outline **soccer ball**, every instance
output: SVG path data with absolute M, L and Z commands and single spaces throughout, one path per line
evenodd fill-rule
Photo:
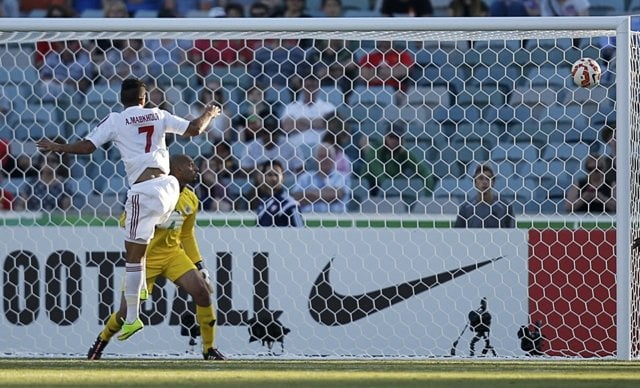
M 572 64 L 571 72 L 571 76 L 576 86 L 583 87 L 592 87 L 598 85 L 600 82 L 602 72 L 598 63 L 593 58 L 581 58 Z

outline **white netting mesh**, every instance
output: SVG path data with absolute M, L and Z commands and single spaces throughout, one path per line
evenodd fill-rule
M 167 23 L 169 33 L 143 21 L 138 31 L 120 32 L 112 22 L 102 33 L 80 32 L 58 20 L 46 27 L 63 32 L 7 32 L 0 34 L 1 135 L 9 149 L 2 187 L 14 197 L 14 209 L 41 212 L 43 221 L 20 221 L 6 232 L 10 247 L 5 265 L 5 315 L 1 323 L 39 346 L 52 327 L 58 335 L 43 352 L 83 352 L 114 305 L 113 276 L 118 276 L 120 240 L 114 220 L 121 213 L 127 187 L 117 148 L 109 146 L 89 156 L 38 155 L 34 142 L 43 137 L 73 141 L 81 138 L 113 110 L 119 110 L 119 83 L 129 75 L 144 79 L 150 87 L 150 103 L 186 118 L 196 117 L 206 102 L 213 98 L 225 108 L 206 136 L 193 139 L 168 138 L 170 153 L 186 153 L 197 161 L 202 179 L 195 189 L 203 205 L 199 235 L 208 264 L 216 271 L 220 347 L 239 354 L 254 354 L 260 349 L 246 343 L 248 319 L 262 310 L 286 311 L 283 319 L 291 329 L 291 355 L 445 356 L 468 314 L 486 295 L 494 320 L 490 337 L 499 356 L 523 355 L 517 333 L 520 326 L 542 320 L 547 336 L 547 356 L 615 356 L 615 300 L 614 211 L 601 199 L 570 207 L 567 200 L 589 186 L 588 155 L 599 155 L 602 172 L 600 194 L 615 199 L 614 143 L 607 136 L 616 119 L 616 55 L 610 18 L 590 29 L 573 30 L 529 29 L 518 31 L 480 29 L 471 32 L 442 27 L 426 31 L 416 24 L 381 21 L 390 31 L 373 31 L 372 23 L 354 19 L 351 31 L 311 20 L 307 30 L 267 20 L 252 32 L 222 21 L 221 31 L 198 32 L 202 19 L 180 32 L 174 20 Z M 307 228 L 294 231 L 253 229 L 265 201 L 263 162 L 278 160 L 284 167 L 284 187 L 299 203 Z M 475 227 L 481 210 L 457 216 L 462 204 L 475 195 L 473 173 L 486 162 L 494 169 L 493 186 L 516 219 L 518 228 L 499 230 L 448 229 L 461 217 Z M 174 296 L 166 296 L 149 309 L 163 340 L 147 335 L 138 345 L 168 354 L 183 345 L 174 327 L 180 320 L 166 309 Z M 596 58 L 603 70 L 601 86 L 577 88 L 569 76 L 571 64 L 581 57 Z M 68 295 L 82 291 L 82 298 L 43 302 L 59 277 L 65 279 Z M 82 265 L 90 280 L 81 283 L 74 264 Z M 114 345 L 114 352 L 137 352 L 131 345 Z M 11 352 L 29 351 L 13 343 L 1 342 Z M 41 309 L 57 317 L 43 322 L 36 312 Z M 42 289 L 42 300 L 29 296 L 29 289 Z M 78 318 L 73 315 L 79 305 L 89 306 Z M 366 293 L 394 283 L 400 285 L 372 294 Z M 67 270 L 51 270 L 59 260 Z M 329 268 L 337 291 L 329 287 Z M 386 309 L 402 299 L 402 308 Z M 80 341 L 68 339 L 71 332 L 82 337 Z M 434 287 L 426 298 L 416 296 Z M 67 308 L 67 321 L 59 316 Z M 51 252 L 75 252 L 67 256 Z
M 639 229 L 637 214 L 640 210 L 638 202 L 640 195 L 638 189 L 640 161 L 640 117 L 635 111 L 631 110 L 629 126 L 630 128 L 630 146 L 629 150 L 630 156 L 630 208 L 632 217 L 630 224 L 632 240 L 640 237 L 638 233 Z M 640 278 L 636 270 L 640 264 L 637 250 L 632 250 L 630 258 L 631 278 L 630 282 L 631 286 L 630 292 L 631 328 L 631 353 L 636 358 L 640 353 L 640 348 L 637 343 L 640 338 L 640 333 L 638 329 L 640 305 L 640 290 L 638 287 L 638 282 Z M 629 71 L 630 77 L 630 97 L 629 105 L 634 106 L 639 103 L 638 99 L 640 88 L 640 64 L 637 59 L 640 48 L 640 37 L 637 32 L 632 32 L 630 39 L 630 52 L 631 58 Z

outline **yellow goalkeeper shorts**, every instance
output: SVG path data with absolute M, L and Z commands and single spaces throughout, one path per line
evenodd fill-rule
M 180 249 L 174 253 L 159 255 L 158 256 L 150 255 L 146 256 L 146 264 L 145 268 L 148 293 L 151 294 L 155 281 L 158 276 L 162 276 L 174 283 L 178 279 L 189 271 L 197 269 L 184 250 Z M 124 280 L 123 282 L 122 290 L 124 293 Z
M 174 254 L 159 256 L 149 255 L 146 259 L 146 276 L 149 293 L 152 293 L 154 282 L 158 276 L 162 276 L 174 283 L 178 279 L 190 270 L 196 270 L 196 267 L 184 250 L 181 249 Z

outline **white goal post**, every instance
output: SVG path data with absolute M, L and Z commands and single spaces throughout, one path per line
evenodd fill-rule
M 332 62 L 327 65 L 326 101 L 335 102 L 335 115 L 324 119 L 326 132 L 335 116 L 347 135 L 341 147 L 354 168 L 341 211 L 325 203 L 304 212 L 305 228 L 257 228 L 248 190 L 256 189 L 251 168 L 240 168 L 226 188 L 236 193 L 235 203 L 201 212 L 196 233 L 205 262 L 214 276 L 218 325 L 216 341 L 222 352 L 236 358 L 391 357 L 590 357 L 632 359 L 640 357 L 640 256 L 631 250 L 632 239 L 639 237 L 640 165 L 640 33 L 631 29 L 631 16 L 610 17 L 469 18 L 139 19 L 4 19 L 0 26 L 0 112 L 0 139 L 5 138 L 16 164 L 2 175 L 2 187 L 19 201 L 22 195 L 35 195 L 42 172 L 19 170 L 19 156 L 37 157 L 33 142 L 44 136 L 80 139 L 111 110 L 119 110 L 116 86 L 125 74 L 140 74 L 165 89 L 159 103 L 170 104 L 176 113 L 192 114 L 201 91 L 216 84 L 229 104 L 230 127 L 190 143 L 174 139 L 168 149 L 206 159 L 219 143 L 249 158 L 235 131 L 245 130 L 258 112 L 241 113 L 251 88 L 261 88 L 270 110 L 260 120 L 277 119 L 281 127 L 286 104 L 294 103 L 302 81 L 325 57 L 308 55 L 320 41 L 341 41 L 349 66 L 340 61 L 341 79 L 331 77 Z M 66 177 L 74 192 L 65 208 L 33 208 L 25 196 L 23 209 L 3 214 L 0 238 L 3 271 L 0 314 L 0 353 L 9 356 L 83 356 L 119 299 L 118 285 L 122 277 L 121 234 L 114 220 L 120 214 L 125 187 L 119 154 L 109 146 L 90 157 L 73 157 Z M 123 355 L 192 357 L 181 329 L 185 295 L 163 282 L 143 308 L 148 327 L 127 343 L 110 343 L 104 358 Z M 611 178 L 617 211 L 582 214 L 564 211 L 564 198 L 588 154 L 609 149 L 601 137 L 603 127 L 615 127 L 615 178 Z M 496 229 L 453 228 L 459 206 L 473 193 L 472 170 L 485 161 L 495 167 L 497 188 L 513 205 L 517 227 Z M 434 180 L 401 169 L 402 188 L 369 179 L 380 164 L 365 153 L 402 122 L 401 141 L 424 163 Z M 364 82 L 362 59 L 382 41 L 391 41 L 395 50 L 411 52 L 414 63 L 394 87 Z M 300 176 L 319 168 L 314 156 L 320 140 L 287 154 L 287 142 L 276 144 L 276 155 L 293 171 L 284 182 L 304 208 L 313 196 L 301 189 Z M 254 58 L 237 67 L 192 61 L 196 40 L 226 41 L 218 56 L 230 48 L 239 57 L 246 48 Z M 79 42 L 58 90 L 51 87 L 61 64 L 34 64 L 39 42 L 63 42 L 64 51 Z M 571 63 L 582 56 L 591 56 L 603 66 L 603 84 L 590 89 L 575 88 L 567 72 Z M 254 318 L 282 329 L 273 348 L 248 340 Z M 533 331 L 540 320 L 544 346 L 529 354 L 520 335 L 523 326 Z M 278 48 L 288 47 L 283 61 L 274 68 L 256 66 L 259 48 L 276 45 L 266 59 L 275 62 Z M 147 42 L 167 41 L 178 56 L 161 44 L 144 59 Z M 492 319 L 474 330 L 473 312 Z M 132 58 L 123 71 L 108 54 L 118 50 L 117 61 Z M 103 43 L 108 47 L 100 58 L 92 50 Z M 200 201 L 213 200 L 213 183 Z

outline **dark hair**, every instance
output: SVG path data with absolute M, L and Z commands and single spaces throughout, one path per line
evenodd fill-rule
M 175 172 L 177 168 L 181 166 L 185 166 L 189 161 L 193 161 L 191 157 L 185 154 L 175 154 L 170 156 L 170 170 L 171 172 Z
M 254 17 L 253 12 L 261 10 L 264 11 L 264 16 L 256 16 L 259 17 L 268 17 L 269 15 L 269 7 L 265 4 L 260 1 L 255 1 L 250 7 L 249 11 L 249 15 L 250 17 Z
M 174 10 L 169 8 L 163 8 L 159 10 L 157 16 L 159 18 L 174 18 L 178 17 L 178 16 Z
M 121 91 L 120 95 L 121 103 L 125 106 L 129 106 L 138 105 L 140 98 L 144 97 L 147 91 L 147 87 L 145 83 L 138 79 L 132 78 L 128 78 L 123 81 L 121 87 Z
M 276 159 L 271 159 L 273 160 L 268 160 L 263 162 L 258 165 L 258 170 L 263 173 L 265 173 L 268 169 L 272 169 L 277 167 L 282 171 L 284 172 L 284 166 L 280 161 Z
M 275 115 L 271 114 L 267 114 L 263 121 L 263 128 L 271 133 L 274 133 L 279 130 L 279 121 L 278 119 Z
M 71 17 L 75 17 L 76 15 L 74 10 L 62 4 L 51 4 L 47 9 L 46 17 L 61 17 L 66 18 Z M 59 16 L 53 15 L 57 12 L 58 12 L 62 15 Z
M 325 7 L 328 0 L 322 0 L 321 4 L 321 8 L 324 8 Z M 336 2 L 341 6 L 342 6 L 342 1 L 340 0 L 333 0 Z
M 241 4 L 235 3 L 228 3 L 225 8 L 225 13 L 228 17 L 228 14 L 231 12 L 229 11 L 235 10 L 240 14 L 244 16 L 244 8 Z
M 601 137 L 603 142 L 607 143 L 614 137 L 615 129 L 615 125 L 607 125 L 602 129 L 601 133 Z
M 407 133 L 408 129 L 408 125 L 404 122 L 396 122 L 388 125 L 387 136 L 394 136 L 399 139 L 400 139 Z
M 477 166 L 475 170 L 474 177 L 475 178 L 481 173 L 485 173 L 485 175 L 489 175 L 486 173 L 490 173 L 490 180 L 491 178 L 492 180 L 495 175 L 493 169 L 490 165 L 486 164 L 482 164 Z

